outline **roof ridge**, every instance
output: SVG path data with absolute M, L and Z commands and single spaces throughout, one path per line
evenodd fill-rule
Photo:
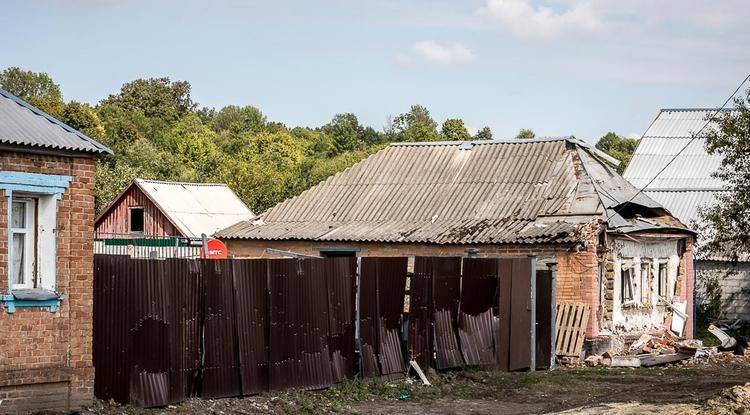
M 150 179 L 138 178 L 133 179 L 135 180 L 144 183 L 172 184 L 175 185 L 183 185 L 206 186 L 217 186 L 230 187 L 226 183 L 210 182 L 212 183 L 194 182 L 171 181 L 165 180 Z
M 459 146 L 468 144 L 475 145 L 484 144 L 482 145 L 493 144 L 520 144 L 556 141 L 568 141 L 577 140 L 576 136 L 570 135 L 566 136 L 530 138 L 529 139 L 519 138 L 509 138 L 485 140 L 468 140 L 462 141 L 458 140 L 450 141 L 409 142 L 394 142 L 390 143 L 390 146 Z
M 14 102 L 22 107 L 27 109 L 36 115 L 44 118 L 51 123 L 76 136 L 80 139 L 87 142 L 97 148 L 102 152 L 110 154 L 113 154 L 113 151 L 103 144 L 87 135 L 68 125 L 62 121 L 16 96 L 10 92 L 0 87 L 0 95 Z

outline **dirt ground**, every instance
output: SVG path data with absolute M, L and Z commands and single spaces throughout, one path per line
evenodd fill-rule
M 678 364 L 665 367 L 630 369 L 600 368 L 559 368 L 552 371 L 517 373 L 506 373 L 466 369 L 431 376 L 432 386 L 423 386 L 413 378 L 388 381 L 347 382 L 322 391 L 287 392 L 249 397 L 212 400 L 191 399 L 175 406 L 147 410 L 101 402 L 88 409 L 84 414 L 174 414 L 197 413 L 207 414 L 294 413 L 451 414 L 525 414 L 531 413 L 634 414 L 649 414 L 750 413 L 750 387 L 731 389 L 750 381 L 750 361 L 746 358 L 732 358 L 694 364 Z

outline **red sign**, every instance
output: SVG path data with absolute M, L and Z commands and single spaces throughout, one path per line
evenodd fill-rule
M 228 256 L 227 248 L 220 240 L 211 238 L 207 240 L 208 259 L 226 259 Z M 201 260 L 206 258 L 206 249 L 201 249 L 200 256 Z

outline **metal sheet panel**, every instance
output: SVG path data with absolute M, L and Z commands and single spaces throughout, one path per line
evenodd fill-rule
M 200 260 L 203 274 L 203 336 L 203 361 L 201 393 L 202 397 L 213 398 L 237 396 L 241 395 L 237 343 L 237 334 L 235 330 L 235 319 L 232 260 Z
M 408 339 L 409 359 L 414 361 L 424 370 L 433 366 L 433 327 L 432 320 L 433 316 L 432 283 L 432 270 L 430 258 L 426 257 L 415 257 L 414 270 L 410 285 L 410 296 L 408 330 Z
M 494 366 L 496 363 L 493 334 L 498 283 L 499 263 L 498 258 L 468 258 L 463 260 L 463 266 L 460 309 L 459 314 L 458 327 L 461 351 L 467 365 Z
M 404 357 L 402 351 L 402 318 L 407 272 L 407 258 L 381 258 L 367 257 L 361 259 L 360 318 L 360 331 L 362 350 L 362 362 L 363 376 L 367 377 L 382 376 L 390 377 L 402 374 L 406 372 Z
M 267 261 L 263 260 L 232 260 L 234 286 L 236 327 L 241 388 L 242 395 L 256 394 L 267 391 L 269 387 L 268 362 L 268 323 L 268 278 Z
M 509 358 L 509 371 L 529 369 L 530 364 L 530 352 L 531 338 L 530 334 L 531 324 L 531 259 L 525 258 L 514 258 L 512 261 L 512 277 L 510 301 L 511 305 L 510 343 Z
M 325 275 L 327 284 L 328 322 L 328 341 L 332 371 L 332 381 L 337 383 L 352 377 L 355 373 L 354 366 L 356 303 L 356 284 L 357 262 L 355 257 L 343 257 L 325 259 Z
M 433 284 L 434 318 L 436 369 L 443 369 L 462 366 L 464 363 L 459 346 L 457 324 L 459 303 L 461 290 L 461 257 L 432 257 L 431 260 Z

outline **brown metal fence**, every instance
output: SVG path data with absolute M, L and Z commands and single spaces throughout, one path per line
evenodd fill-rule
M 538 355 L 536 368 L 547 367 L 551 350 L 550 329 L 552 275 L 537 272 L 536 349 L 531 352 L 530 295 L 533 261 L 529 259 L 470 259 L 435 257 L 417 257 L 410 287 L 410 314 L 403 313 L 407 273 L 407 258 L 362 258 L 359 266 L 356 258 L 254 259 L 209 260 L 180 259 L 150 260 L 114 255 L 95 255 L 94 334 L 95 393 L 98 398 L 145 406 L 163 406 L 193 396 L 212 398 L 247 395 L 290 388 L 321 389 L 359 374 L 364 377 L 401 377 L 407 372 L 407 361 L 413 359 L 423 368 L 443 369 L 468 365 L 514 370 L 531 368 L 530 353 Z M 404 320 L 408 320 L 408 358 L 402 353 Z M 357 323 L 360 329 L 358 342 L 354 342 Z M 354 366 L 359 350 L 359 367 Z

